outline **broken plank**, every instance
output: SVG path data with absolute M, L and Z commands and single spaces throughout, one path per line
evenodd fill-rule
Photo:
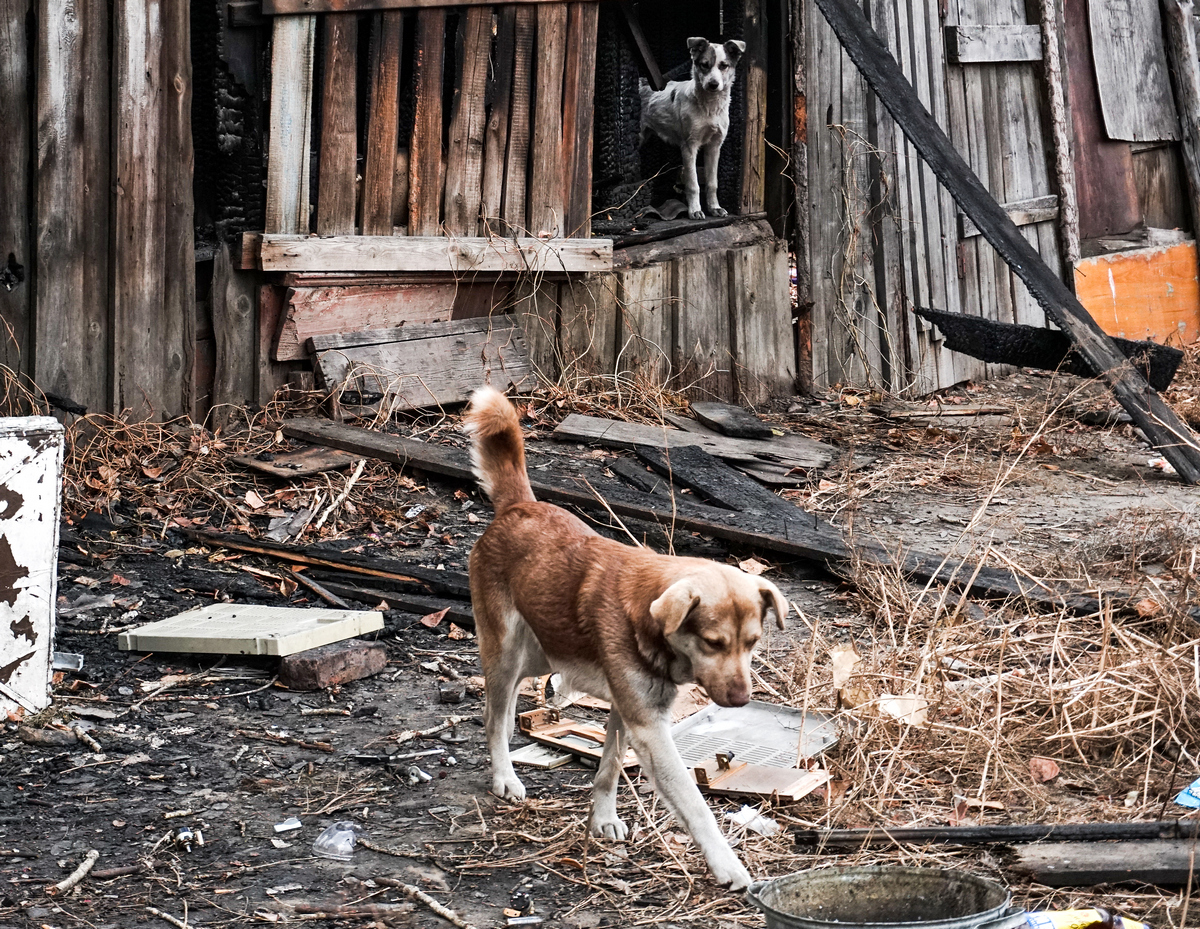
M 668 450 L 650 446 L 642 446 L 636 449 L 637 457 L 675 484 L 687 488 L 712 503 L 738 512 L 785 513 L 789 516 L 797 513 L 797 508 L 697 446 L 685 446 Z
M 447 610 L 443 618 L 462 627 L 475 628 L 475 623 L 471 607 L 461 604 L 452 604 L 441 600 L 383 588 L 336 581 L 324 576 L 321 584 L 334 594 L 347 599 L 379 606 L 386 603 L 387 609 L 400 611 L 422 616 Z
M 1102 377 L 1153 446 L 1161 451 L 1186 483 L 1200 483 L 1200 444 L 1190 429 L 1127 362 L 1110 339 L 1074 295 L 1025 238 L 979 180 L 923 104 L 891 54 L 853 0 L 815 0 L 844 49 L 911 142 L 962 209 L 967 214 L 1051 318 L 1068 335 L 1076 349 L 1096 375 Z
M 1059 217 L 1059 206 L 1057 194 L 1033 198 L 1001 204 L 1001 208 L 1005 210 L 1015 225 L 1020 226 L 1052 220 Z M 964 239 L 977 236 L 982 233 L 967 216 L 960 212 L 958 216 L 960 238 Z
M 770 439 L 773 434 L 772 428 L 749 411 L 735 405 L 718 402 L 695 401 L 690 404 L 690 410 L 700 423 L 724 435 L 736 438 L 761 439 Z
M 949 25 L 944 27 L 947 61 L 954 64 L 977 64 L 1042 60 L 1042 39 L 1040 26 L 1034 25 L 1007 25 Z
M 1195 853 L 1195 841 L 1183 839 L 1150 841 L 1076 842 L 1039 843 L 1020 847 L 1011 870 L 1047 886 L 1086 886 L 1123 882 L 1134 882 L 1159 885 L 1185 885 L 1199 872 L 1196 867 L 1200 862 Z
M 337 286 L 296 287 L 288 289 L 286 309 L 274 349 L 274 357 L 276 361 L 308 360 L 308 340 L 314 336 L 392 328 L 402 324 L 427 323 L 451 319 L 456 296 L 464 287 L 455 283 L 429 283 L 425 284 L 373 284 Z
M 1118 823 L 1006 824 L 978 826 L 892 827 L 880 826 L 855 829 L 815 829 L 797 830 L 794 834 L 796 844 L 829 847 L 860 847 L 906 843 L 922 845 L 936 842 L 961 845 L 986 844 L 1014 844 L 1036 842 L 1051 839 L 1097 842 L 1116 839 L 1133 840 L 1188 838 L 1197 837 L 1199 822 L 1182 820 L 1170 820 L 1155 822 Z
M 276 477 L 285 478 L 296 478 L 344 468 L 358 461 L 361 457 L 345 451 L 317 446 L 313 446 L 296 451 L 273 454 L 267 461 L 251 455 L 236 456 L 232 459 L 243 467 Z
M 835 566 L 854 560 L 867 564 L 894 565 L 896 560 L 880 545 L 863 545 L 855 549 L 848 545 L 837 528 L 798 508 L 791 519 L 737 513 L 691 501 L 677 495 L 674 499 L 648 495 L 611 483 L 587 486 L 581 482 L 540 472 L 529 481 L 537 499 L 654 522 L 678 530 L 689 531 L 758 549 Z M 323 444 L 473 484 L 475 479 L 468 452 L 312 418 L 286 420 L 280 427 L 286 436 L 315 444 Z M 966 586 L 977 595 L 995 598 L 1027 597 L 1032 601 L 1086 615 L 1099 611 L 1097 598 L 1074 590 L 1058 591 L 1048 585 L 1022 581 L 1007 570 L 994 568 L 965 568 L 938 555 L 909 551 L 900 562 L 901 570 L 915 577 Z
M 465 237 L 452 239 L 439 236 L 342 236 L 264 235 L 259 254 L 260 267 L 262 271 L 357 272 L 510 272 L 534 274 L 607 271 L 612 269 L 612 242 L 607 239 L 560 239 L 548 241 L 534 238 Z
M 672 493 L 670 482 L 657 474 L 645 465 L 629 458 L 619 458 L 607 464 L 608 469 L 634 487 L 642 492 L 654 494 L 668 495 Z
M 473 390 L 486 383 L 502 390 L 532 386 L 533 376 L 523 334 L 511 317 L 499 316 L 385 330 L 383 334 L 356 334 L 352 337 L 320 336 L 310 340 L 316 352 L 315 367 L 327 389 L 342 388 L 384 395 L 384 402 L 393 412 L 466 402 Z M 345 344 L 366 339 L 370 344 Z
M 593 442 L 610 447 L 633 449 L 641 445 L 674 448 L 695 444 L 716 457 L 740 461 L 763 459 L 785 462 L 794 467 L 819 468 L 827 466 L 834 457 L 835 449 L 818 441 L 792 435 L 788 443 L 707 435 L 656 426 L 571 414 L 554 430 L 553 437 L 562 441 Z

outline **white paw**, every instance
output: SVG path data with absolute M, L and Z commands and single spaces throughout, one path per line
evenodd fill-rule
M 593 813 L 590 824 L 590 832 L 592 836 L 617 841 L 624 841 L 628 835 L 627 827 L 621 819 L 615 815 L 609 816 L 603 816 Z
M 496 773 L 494 776 L 491 790 L 494 795 L 503 799 L 518 801 L 525 799 L 526 793 L 524 785 L 514 773 L 510 772 L 506 774 Z
M 750 874 L 730 851 L 727 860 L 709 861 L 710 869 L 716 882 L 734 891 L 739 891 L 748 887 L 752 881 Z
M 695 220 L 704 219 L 704 213 L 700 210 L 689 210 L 689 218 Z
M 718 206 L 719 207 L 710 208 L 709 212 L 711 216 L 719 217 L 723 217 L 728 215 L 728 211 Z

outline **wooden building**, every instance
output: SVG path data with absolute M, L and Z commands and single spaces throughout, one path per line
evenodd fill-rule
M 0 364 L 87 408 L 163 417 L 267 400 L 279 385 L 314 370 L 313 350 L 377 362 L 387 339 L 426 340 L 387 356 L 409 359 L 388 375 L 419 400 L 442 337 L 459 357 L 438 396 L 450 397 L 505 361 L 514 338 L 546 378 L 610 377 L 749 402 L 844 383 L 921 393 L 987 374 L 983 364 L 943 349 L 938 330 L 910 312 L 919 306 L 1044 326 L 1043 313 L 941 189 L 846 58 L 811 0 L 471 0 L 449 5 L 422 0 L 0 0 L 0 318 Z M 1163 240 L 1184 246 L 1174 272 L 1187 277 L 1189 215 L 1171 92 L 1156 54 L 1157 19 L 1116 0 L 1045 0 L 1041 5 L 960 0 L 893 0 L 867 9 L 927 105 L 1047 261 L 1074 278 L 1097 253 Z M 638 81 L 686 76 L 688 35 L 745 40 L 718 177 L 726 218 L 670 220 L 678 155 L 657 140 L 640 141 Z M 1139 54 L 1138 100 L 1124 99 L 1096 62 Z M 1098 18 L 1126 43 L 1091 48 Z M 1120 125 L 1121 113 L 1148 110 L 1158 119 Z

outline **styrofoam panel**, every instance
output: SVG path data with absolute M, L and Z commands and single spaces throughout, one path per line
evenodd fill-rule
M 384 624 L 382 614 L 376 611 L 355 611 L 319 608 L 303 609 L 229 603 L 215 604 L 183 613 L 121 634 L 118 638 L 119 647 L 124 650 L 285 656 L 382 629 Z

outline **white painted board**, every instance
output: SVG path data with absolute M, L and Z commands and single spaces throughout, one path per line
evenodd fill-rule
M 0 418 L 0 710 L 37 712 L 50 704 L 63 443 L 63 429 L 52 417 Z
M 355 611 L 319 608 L 305 609 L 229 603 L 216 604 L 193 610 L 125 632 L 118 637 L 118 646 L 123 650 L 285 656 L 383 629 L 383 615 L 377 611 Z

